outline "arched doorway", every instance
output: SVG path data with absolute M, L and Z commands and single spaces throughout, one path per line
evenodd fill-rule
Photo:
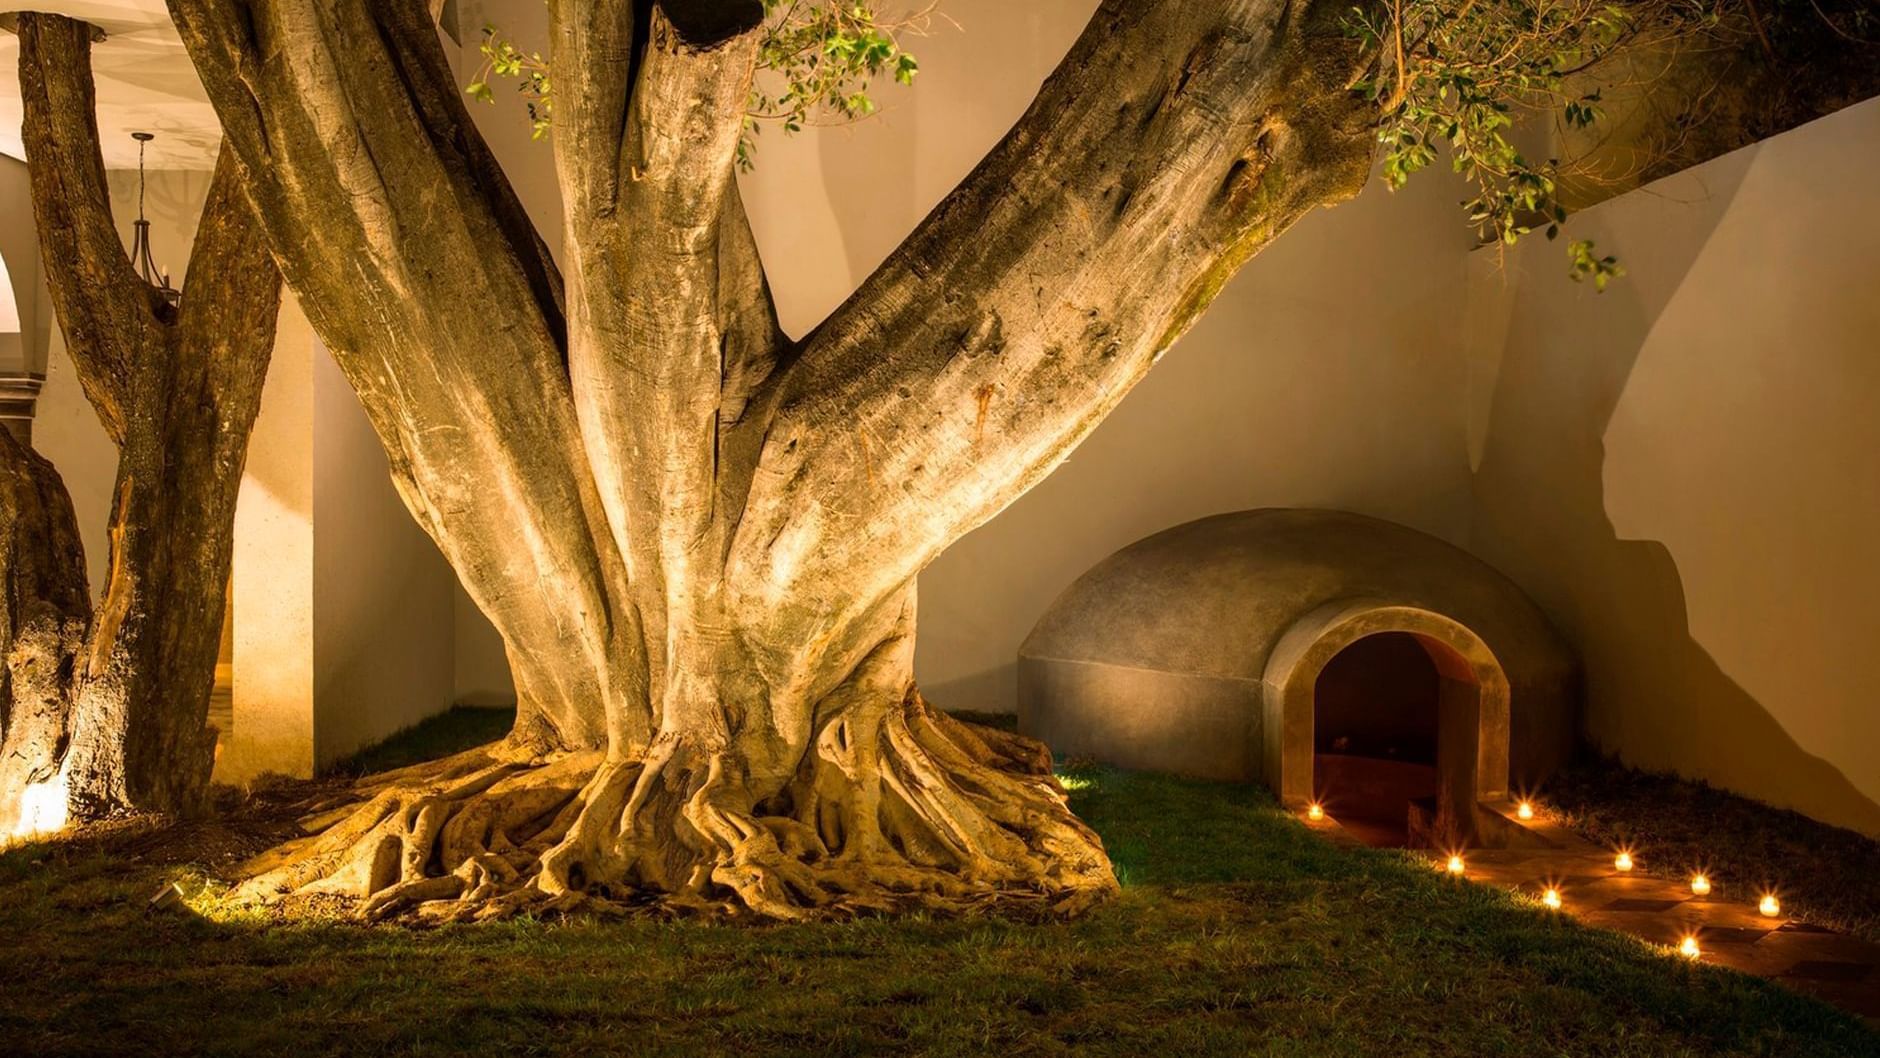
M 1319 801 L 1355 835 L 1374 844 L 1460 846 L 1476 841 L 1479 802 L 1506 798 L 1508 778 L 1509 692 L 1507 679 L 1492 652 L 1475 633 L 1446 616 L 1416 607 L 1362 599 L 1339 602 L 1317 609 L 1288 630 L 1268 662 L 1264 690 L 1263 744 L 1267 777 L 1285 802 L 1295 807 Z

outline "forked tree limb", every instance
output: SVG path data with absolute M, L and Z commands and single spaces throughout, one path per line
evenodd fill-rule
M 198 231 L 180 312 L 132 270 L 112 222 L 92 106 L 91 27 L 61 15 L 19 14 L 29 179 L 53 304 L 87 393 L 119 448 L 108 535 L 110 554 L 102 599 L 85 630 L 83 647 L 56 670 L 57 704 L 63 710 L 57 786 L 76 816 L 97 815 L 128 809 L 186 813 L 204 803 L 215 737 L 207 722 L 232 546 L 232 523 L 246 449 L 274 340 L 281 283 L 230 156 L 219 159 Z M 84 562 L 52 539 L 39 561 L 68 560 L 82 592 Z M 15 455 L 56 484 L 56 473 L 28 452 Z M 16 761 L 0 759 L 0 786 L 14 785 Z M 29 699 L 50 710 L 54 701 L 44 679 Z M 17 507 L 26 500 L 17 488 L 0 501 Z M 14 510 L 15 525 L 29 524 L 29 511 Z
M 948 544 L 1001 510 L 1060 463 L 1199 314 L 1238 267 L 1305 212 L 1354 195 L 1366 177 L 1374 144 L 1371 113 L 1346 86 L 1355 48 L 1337 23 L 1338 5 L 1260 0 L 1197 4 L 1168 0 L 1107 0 L 1019 123 L 836 313 L 807 338 L 800 360 L 773 383 L 780 390 L 729 569 L 744 613 L 772 612 L 779 627 L 844 620 L 901 588 Z
M 112 441 L 123 444 L 132 360 L 150 354 L 162 343 L 161 328 L 169 307 L 138 274 L 123 249 L 113 218 L 95 120 L 96 92 L 90 74 L 94 29 L 82 21 L 60 18 L 19 17 L 17 25 L 21 40 L 20 85 L 25 102 L 21 137 L 28 156 L 36 163 L 34 191 L 38 235 L 47 283 L 80 384 Z

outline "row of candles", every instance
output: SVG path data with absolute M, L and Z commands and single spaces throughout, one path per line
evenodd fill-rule
M 1762 916 L 1772 918 L 1781 916 L 1781 905 L 1778 896 L 1772 891 L 1761 894 L 1757 909 Z M 1690 891 L 1697 896 L 1707 896 L 1712 890 L 1712 884 L 1705 871 L 1699 870 L 1690 877 Z M 1677 947 L 1680 955 L 1695 960 L 1702 954 L 1696 934 L 1685 934 Z M 1622 847 L 1615 851 L 1613 863 L 1615 871 L 1625 873 L 1634 870 L 1635 861 L 1629 849 Z M 1545 886 L 1540 898 L 1543 905 L 1552 910 L 1563 909 L 1563 898 L 1557 886 Z M 1460 853 L 1450 853 L 1444 868 L 1450 876 L 1460 878 L 1466 874 L 1466 861 Z M 1516 805 L 1516 816 L 1524 822 L 1536 819 L 1536 809 L 1531 801 L 1523 800 Z M 1325 817 L 1323 805 L 1315 800 L 1307 806 L 1307 817 L 1314 821 L 1322 821 Z

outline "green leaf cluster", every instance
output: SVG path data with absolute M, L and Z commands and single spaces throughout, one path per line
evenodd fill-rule
M 911 85 L 919 69 L 917 59 L 903 48 L 896 34 L 924 30 L 929 9 L 887 20 L 866 3 L 765 0 L 766 33 L 759 49 L 757 84 L 753 88 L 738 156 L 740 167 L 750 168 L 756 137 L 764 122 L 779 123 L 787 134 L 820 120 L 837 123 L 865 118 L 878 110 L 870 85 L 885 77 L 902 86 Z
M 1474 195 L 1462 205 L 1482 240 L 1507 245 L 1538 229 L 1555 239 L 1569 215 L 1559 196 L 1561 159 L 1528 157 L 1513 138 L 1524 114 L 1553 115 L 1565 130 L 1582 131 L 1605 119 L 1600 92 L 1586 73 L 1628 49 L 1678 37 L 1714 24 L 1718 16 L 1711 0 L 1389 0 L 1352 8 L 1344 28 L 1376 60 L 1352 88 L 1379 107 L 1383 179 L 1394 190 L 1446 152 L 1453 169 L 1471 185 Z M 1574 279 L 1591 279 L 1599 289 L 1622 273 L 1613 258 L 1594 255 L 1588 242 L 1573 242 L 1568 249 Z
M 791 134 L 817 122 L 839 123 L 867 117 L 879 109 L 871 86 L 885 79 L 904 86 L 911 85 L 919 70 L 917 58 L 903 47 L 900 37 L 926 31 L 932 7 L 887 18 L 869 4 L 839 0 L 764 0 L 765 24 L 758 51 L 757 74 L 751 92 L 736 158 L 743 169 L 752 167 L 757 135 L 765 123 L 775 123 Z M 494 103 L 493 79 L 514 79 L 531 118 L 533 138 L 544 138 L 552 128 L 553 101 L 550 65 L 542 53 L 522 51 L 495 26 L 486 26 L 480 50 L 485 62 L 465 90 L 473 99 Z

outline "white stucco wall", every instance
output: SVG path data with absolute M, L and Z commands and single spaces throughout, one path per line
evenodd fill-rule
M 386 456 L 355 394 L 329 352 L 316 338 L 313 343 L 313 555 L 314 749 L 316 766 L 323 767 L 449 706 L 453 697 L 453 594 L 457 580 L 430 539 L 411 518 L 391 483 Z
M 1880 301 L 1873 295 L 1880 226 L 1870 199 L 1880 161 L 1880 100 L 1871 100 L 1580 213 L 1574 228 L 1620 255 L 1630 273 L 1602 295 L 1566 281 L 1560 248 L 1540 242 L 1510 255 L 1504 271 L 1489 252 L 1471 260 L 1469 352 L 1472 366 L 1473 549 L 1509 573 L 1543 603 L 1581 652 L 1587 669 L 1587 733 L 1632 764 L 1676 770 L 1830 822 L 1880 834 L 1880 650 L 1880 569 L 1872 545 L 1880 514 Z
M 314 507 L 314 335 L 297 302 L 289 294 L 284 300 L 257 421 L 251 436 L 236 510 L 231 584 L 234 633 L 231 731 L 218 752 L 215 780 L 240 784 L 266 772 L 298 776 L 311 775 L 315 764 Z

